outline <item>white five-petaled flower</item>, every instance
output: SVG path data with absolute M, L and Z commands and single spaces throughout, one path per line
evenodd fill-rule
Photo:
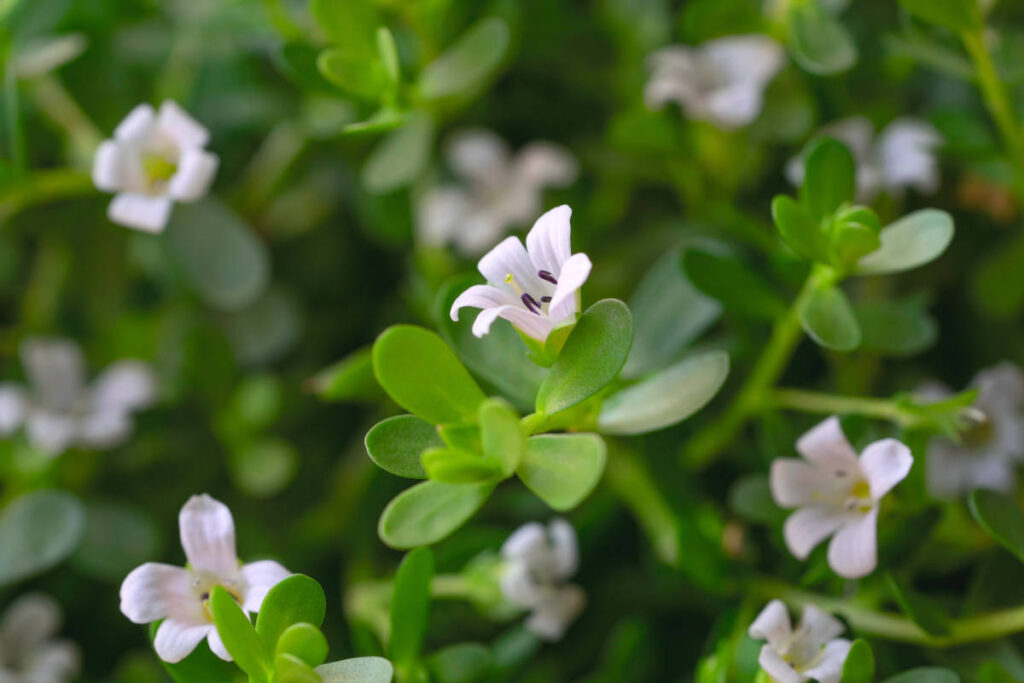
M 218 165 L 218 157 L 204 149 L 209 137 L 209 132 L 175 103 L 169 100 L 162 102 L 158 113 L 150 104 L 140 104 L 116 127 L 112 139 L 102 142 L 96 152 L 92 174 L 94 184 L 98 189 L 116 194 L 108 208 L 108 217 L 115 223 L 148 232 L 162 232 L 166 226 L 174 202 L 193 202 L 205 195 L 211 184 Z
M 666 102 L 675 101 L 682 107 L 688 117 L 709 122 L 722 129 L 735 129 L 749 124 L 755 120 L 761 111 L 765 89 L 785 64 L 785 53 L 783 47 L 765 35 L 731 36 L 709 41 L 697 47 L 674 45 L 656 51 L 648 58 L 651 74 L 645 87 L 644 98 L 648 109 L 660 109 Z
M 748 632 L 751 638 L 767 641 L 759 654 L 759 664 L 772 680 L 782 683 L 802 683 L 811 679 L 824 683 L 839 683 L 842 676 L 842 669 L 852 644 L 848 640 L 836 637 L 844 632 L 844 626 L 840 621 L 811 604 L 805 605 L 800 621 L 795 630 L 791 626 L 790 616 L 786 607 L 780 600 L 772 600 L 762 611 L 749 628 Z
M 977 488 L 988 488 L 1011 493 L 1016 488 L 1017 478 L 1014 469 L 1024 458 L 1024 375 L 1019 368 L 1007 361 L 977 373 L 969 386 L 978 390 L 973 406 L 965 414 L 968 424 L 959 443 L 945 437 L 935 437 L 929 445 L 927 452 L 926 482 L 929 492 L 937 498 L 955 498 Z M 924 399 L 942 400 L 950 394 L 944 386 L 918 393 Z
M 0 436 L 8 436 L 24 423 L 29 442 L 42 453 L 55 457 L 70 447 L 102 449 L 115 446 L 127 439 L 133 429 L 132 413 L 151 405 L 156 395 L 156 378 L 149 365 L 137 360 L 121 360 L 106 368 L 89 387 L 86 382 L 85 364 L 80 348 L 70 340 L 47 338 L 28 338 L 21 344 L 20 353 L 28 387 L 8 382 L 0 384 Z
M 493 322 L 500 317 L 506 319 L 527 336 L 543 342 L 554 327 L 574 320 L 579 311 L 579 291 L 589 275 L 592 263 L 585 253 L 571 254 L 570 231 L 571 209 L 565 204 L 547 212 L 538 219 L 526 237 L 526 246 L 516 237 L 508 237 L 480 259 L 477 270 L 489 281 L 487 285 L 474 285 L 458 296 L 453 303 L 450 313 L 452 320 L 458 320 L 459 310 L 464 307 L 481 308 L 472 328 L 474 336 L 481 337 L 487 334 Z
M 800 508 L 786 519 L 783 530 L 786 543 L 792 554 L 803 561 L 823 539 L 834 534 L 828 548 L 828 563 L 837 574 L 846 578 L 857 578 L 872 573 L 877 563 L 877 517 L 881 498 L 909 473 L 913 460 L 909 447 L 895 439 L 884 439 L 868 445 L 859 457 L 843 433 L 838 418 L 833 415 L 802 436 L 795 446 L 804 459 L 789 458 L 777 459 L 772 464 L 770 482 L 773 498 L 783 508 Z
M 427 190 L 420 199 L 417 210 L 419 236 L 426 245 L 439 246 L 452 243 L 465 255 L 478 255 L 508 232 L 510 228 L 525 223 L 540 212 L 542 193 L 545 188 L 567 186 L 575 180 L 578 171 L 576 162 L 568 152 L 559 146 L 545 142 L 532 142 L 513 155 L 504 141 L 493 133 L 483 130 L 469 130 L 454 134 L 445 148 L 448 165 L 463 183 L 459 184 L 445 184 Z
M 943 138 L 930 124 L 918 119 L 906 117 L 896 119 L 889 123 L 876 138 L 871 122 L 866 117 L 858 116 L 837 121 L 823 128 L 819 134 L 836 138 L 848 146 L 856 164 L 856 184 L 858 202 L 869 203 L 881 190 L 897 196 L 910 186 L 922 194 L 933 194 L 940 185 L 940 172 L 936 149 L 943 143 Z M 791 183 L 798 186 L 803 182 L 805 152 L 789 161 L 786 168 L 786 174 Z
M 545 527 L 537 521 L 523 525 L 506 540 L 501 549 L 504 565 L 500 581 L 501 592 L 509 604 L 531 611 L 525 626 L 538 637 L 553 641 L 560 640 L 572 622 L 585 606 L 585 594 L 581 588 L 566 581 L 577 571 L 578 553 L 576 532 L 565 519 L 556 518 Z
M 208 602 L 214 587 L 220 586 L 230 593 L 246 613 L 258 612 L 269 589 L 291 574 L 281 564 L 267 560 L 241 565 L 236 553 L 235 528 L 230 510 L 222 503 L 203 493 L 190 498 L 180 512 L 179 521 L 181 542 L 188 562 L 186 568 L 158 563 L 147 563 L 133 570 L 124 581 L 120 590 L 120 610 L 134 623 L 142 624 L 163 620 L 156 633 L 154 647 L 161 660 L 173 663 L 184 659 L 205 637 L 215 655 L 227 661 L 231 659 L 213 622 Z
M 61 628 L 62 616 L 59 605 L 50 597 L 40 594 L 27 594 L 18 598 L 10 604 L 0 619 L 0 683 L 64 683 L 76 677 L 80 668 L 80 654 L 78 646 L 67 640 L 54 638 Z

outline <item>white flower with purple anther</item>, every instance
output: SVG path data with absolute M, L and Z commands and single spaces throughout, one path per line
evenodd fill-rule
M 76 678 L 81 668 L 79 647 L 71 641 L 55 638 L 62 626 L 62 616 L 60 607 L 51 597 L 33 592 L 17 598 L 7 607 L 0 619 L 0 683 L 65 683 Z
M 453 303 L 450 313 L 452 320 L 457 320 L 462 307 L 482 308 L 472 327 L 473 335 L 483 337 L 497 318 L 504 318 L 529 337 L 543 342 L 554 328 L 564 323 L 574 321 L 580 310 L 579 291 L 589 275 L 591 268 L 591 260 L 583 253 L 571 254 L 570 225 L 571 209 L 564 205 L 547 212 L 538 219 L 526 238 L 526 247 L 517 237 L 508 237 L 481 258 L 478 265 L 479 272 L 489 281 L 487 285 L 474 285 L 458 296 Z
M 527 222 L 541 211 L 542 192 L 545 188 L 567 186 L 575 180 L 578 171 L 576 162 L 566 150 L 555 144 L 544 142 L 532 142 L 513 155 L 503 140 L 493 133 L 483 130 L 469 130 L 453 134 L 445 149 L 448 165 L 462 183 L 441 185 L 425 191 L 417 206 L 418 233 L 422 241 L 431 247 L 452 244 L 465 255 L 478 255 L 508 232 L 510 228 Z
M 98 189 L 116 194 L 108 208 L 108 217 L 115 223 L 148 232 L 162 232 L 166 226 L 174 202 L 195 202 L 206 194 L 213 180 L 218 164 L 217 156 L 204 149 L 209 137 L 208 131 L 171 100 L 162 102 L 158 113 L 150 104 L 140 104 L 116 127 L 112 139 L 102 142 L 96 152 L 92 174 L 94 184 Z
M 132 571 L 123 582 L 120 591 L 120 609 L 133 623 L 142 624 L 163 620 L 155 634 L 154 647 L 159 657 L 166 662 L 177 662 L 188 656 L 203 639 L 207 639 L 210 649 L 223 660 L 232 661 L 214 625 L 208 602 L 213 589 L 219 585 L 231 594 L 246 613 L 258 612 L 266 595 L 278 582 L 290 576 L 290 572 L 277 562 L 267 560 L 241 565 L 236 552 L 235 529 L 231 512 L 224 504 L 204 494 L 191 497 L 183 507 L 179 515 L 180 537 L 187 561 L 185 568 L 159 563 L 146 563 Z
M 156 377 L 149 365 L 137 360 L 123 360 L 110 365 L 88 386 L 86 382 L 85 362 L 80 349 L 73 341 L 53 338 L 29 338 L 21 343 L 20 353 L 28 387 L 9 382 L 0 384 L 0 436 L 8 436 L 24 424 L 28 440 L 34 448 L 47 455 L 55 456 L 72 447 L 103 449 L 119 445 L 130 436 L 133 425 L 132 414 L 152 404 L 156 396 Z
M 820 135 L 834 137 L 848 146 L 856 164 L 856 181 L 858 202 L 869 203 L 881 190 L 899 196 L 908 186 L 923 194 L 933 194 L 940 186 L 940 171 L 936 149 L 942 145 L 944 139 L 929 123 L 909 117 L 898 118 L 889 123 L 876 138 L 871 122 L 866 117 L 858 116 L 839 120 L 821 129 Z M 786 174 L 791 183 L 797 186 L 803 183 L 805 155 L 809 145 L 802 154 L 788 161 Z
M 752 639 L 767 641 L 760 651 L 759 663 L 764 671 L 777 683 L 802 683 L 809 680 L 814 680 L 820 683 L 839 683 L 842 677 L 842 669 L 852 644 L 847 639 L 837 638 L 846 630 L 840 621 L 811 604 L 804 605 L 800 622 L 794 630 L 791 625 L 790 616 L 784 603 L 779 600 L 772 600 L 762 611 L 749 628 L 748 633 Z
M 790 458 L 776 459 L 772 464 L 770 479 L 771 490 L 776 503 L 783 508 L 800 508 L 786 519 L 783 530 L 787 547 L 800 560 L 805 560 L 813 549 L 831 535 L 827 562 L 837 574 L 848 579 L 869 575 L 877 565 L 877 517 L 882 497 L 909 474 L 913 461 L 909 447 L 895 439 L 885 439 L 869 444 L 859 457 L 843 433 L 838 417 L 830 417 L 802 436 L 795 445 L 803 459 Z
M 757 34 L 732 36 L 712 40 L 695 47 L 676 45 L 660 49 L 649 57 L 650 76 L 644 90 L 645 103 L 649 109 L 660 109 L 669 101 L 677 102 L 689 118 L 707 121 L 722 129 L 735 129 L 752 123 L 761 112 L 765 89 L 785 64 L 785 52 L 782 46 L 768 37 Z
M 559 640 L 585 606 L 585 595 L 582 589 L 567 581 L 576 573 L 578 562 L 577 533 L 565 519 L 555 518 L 545 528 L 542 524 L 534 522 L 523 525 L 506 540 L 501 549 L 501 554 L 504 561 L 500 582 L 501 594 L 510 605 L 530 611 L 525 623 L 527 628 L 538 637 L 552 641 Z
M 1015 469 L 1024 459 L 1024 375 L 1018 367 L 1007 361 L 978 372 L 969 385 L 978 392 L 973 405 L 962 413 L 964 425 L 958 442 L 946 437 L 936 437 L 929 443 L 927 451 L 926 483 L 929 491 L 934 497 L 948 499 L 955 498 L 977 488 L 988 488 L 1010 493 L 1016 488 L 1017 480 Z M 950 392 L 943 386 L 918 393 L 920 399 L 938 401 L 948 397 Z

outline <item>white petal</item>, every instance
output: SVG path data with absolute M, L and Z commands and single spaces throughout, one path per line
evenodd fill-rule
M 528 564 L 524 561 L 513 561 L 506 566 L 501 573 L 499 580 L 499 585 L 502 596 L 509 604 L 524 608 L 529 608 L 540 603 L 543 597 L 540 587 L 533 578 Z
M 25 419 L 27 408 L 27 402 L 24 389 L 19 385 L 12 383 L 0 383 L 0 436 L 7 437 L 19 428 Z
M 493 205 L 475 203 L 467 208 L 467 212 L 458 225 L 452 240 L 462 254 L 468 256 L 478 256 L 494 245 L 497 240 L 507 233 L 509 228 L 514 221 L 503 215 Z
M 543 342 L 547 337 L 553 327 L 550 320 L 546 317 L 533 313 L 518 305 L 508 305 L 481 311 L 475 320 L 472 329 L 473 334 L 478 337 L 482 337 L 488 333 L 491 325 L 497 318 L 501 317 L 512 323 L 517 329 L 533 338 Z
M 769 645 L 776 648 L 782 647 L 791 636 L 792 630 L 790 616 L 785 605 L 781 600 L 776 599 L 769 602 L 751 624 L 747 631 L 751 639 L 766 640 Z
M 92 180 L 97 189 L 109 192 L 115 192 L 123 186 L 123 169 L 122 148 L 114 140 L 106 140 L 101 143 L 95 153 L 92 171 Z
M 81 670 L 81 656 L 78 646 L 72 642 L 66 640 L 48 641 L 33 652 L 28 658 L 21 683 L 60 683 L 74 679 Z M 0 673 L 0 681 L 4 680 Z
M 515 161 L 516 173 L 520 180 L 535 188 L 539 188 L 547 186 L 566 186 L 573 182 L 578 174 L 578 166 L 575 160 L 564 148 L 550 143 L 540 142 L 534 142 L 524 147 L 518 154 Z
M 469 210 L 470 199 L 466 192 L 457 187 L 439 187 L 427 191 L 421 196 L 417 209 L 417 226 L 418 236 L 425 245 L 438 247 L 447 244 L 459 233 L 459 227 Z
M 33 410 L 28 413 L 26 424 L 26 435 L 30 444 L 44 455 L 53 456 L 60 455 L 72 445 L 77 435 L 77 425 L 75 421 L 65 415 L 41 410 Z
M 465 130 L 452 135 L 445 149 L 447 161 L 455 173 L 469 180 L 488 183 L 499 179 L 508 173 L 509 155 L 508 147 L 502 139 L 490 131 L 482 130 Z
M 828 508 L 811 506 L 799 509 L 787 518 L 783 528 L 785 541 L 790 551 L 797 559 L 805 560 L 813 549 L 831 534 L 841 527 L 846 519 L 842 513 Z
M 577 535 L 572 525 L 564 519 L 557 518 L 548 523 L 548 536 L 553 572 L 558 579 L 566 579 L 574 575 L 578 567 L 578 546 Z
M 785 52 L 781 45 L 765 35 L 753 34 L 724 37 L 702 44 L 699 49 L 699 58 L 713 66 L 716 72 L 731 82 L 747 82 L 762 88 L 777 74 L 784 64 Z
M 188 656 L 195 648 L 214 628 L 213 623 L 186 623 L 171 619 L 167 619 L 161 623 L 154 639 L 154 647 L 161 660 L 171 663 L 176 663 Z
M 770 473 L 770 486 L 773 497 L 778 506 L 788 508 L 813 504 L 821 499 L 821 493 L 828 488 L 827 471 L 803 460 L 795 458 L 777 458 L 772 463 Z
M 149 135 L 155 118 L 155 111 L 151 105 L 144 103 L 135 107 L 121 122 L 115 129 L 113 133 L 115 140 L 121 142 L 136 143 Z
M 832 416 L 823 421 L 803 435 L 797 442 L 796 449 L 806 459 L 825 468 L 832 469 L 839 468 L 849 472 L 856 472 L 858 467 L 858 456 L 843 432 L 838 417 Z
M 207 638 L 208 645 L 213 653 L 219 658 L 224 661 L 233 661 L 232 657 L 225 646 L 216 628 L 211 628 L 208 633 Z
M 835 639 L 826 644 L 822 653 L 820 662 L 814 667 L 806 669 L 802 672 L 804 676 L 811 678 L 821 683 L 840 683 L 842 676 L 842 669 L 852 645 L 850 641 L 843 639 Z
M 206 194 L 212 182 L 218 166 L 218 157 L 210 152 L 194 148 L 185 150 L 179 160 L 176 172 L 169 180 L 166 191 L 168 196 L 178 201 L 185 202 L 194 202 Z
M 845 629 L 843 623 L 833 616 L 812 604 L 805 604 L 798 628 L 799 637 L 816 653 L 824 644 L 842 634 Z
M 279 582 L 292 574 L 278 562 L 267 560 L 246 564 L 241 569 L 242 580 L 245 586 L 244 593 L 244 602 L 242 606 L 247 612 L 258 612 L 267 593 Z
M 133 421 L 129 413 L 121 410 L 97 410 L 80 419 L 77 425 L 75 441 L 79 446 L 95 449 L 105 449 L 114 447 L 124 442 L 130 436 L 133 426 Z
M 526 248 L 533 265 L 539 270 L 545 270 L 557 277 L 564 263 L 571 257 L 570 228 L 571 208 L 567 205 L 561 205 L 545 213 L 536 221 L 526 237 Z
M 112 222 L 128 227 L 151 233 L 158 233 L 164 230 L 169 219 L 173 201 L 165 196 L 153 196 L 124 192 L 115 196 L 108 207 L 108 217 Z
M 929 493 L 934 498 L 947 500 L 954 499 L 974 488 L 977 458 L 971 454 L 966 452 L 956 444 L 940 436 L 930 441 L 926 455 L 926 486 Z M 1003 467 L 1003 472 L 1008 475 L 1003 484 L 1012 482 L 1012 472 L 1008 463 Z
M 209 137 L 207 129 L 197 122 L 176 103 L 171 100 L 165 100 L 161 105 L 156 123 L 162 133 L 167 135 L 177 143 L 180 149 L 184 150 L 190 148 L 200 148 L 205 146 Z
M 877 144 L 877 163 L 882 170 L 887 185 L 897 188 L 907 186 L 914 187 L 924 193 L 934 192 L 939 186 L 939 172 L 938 161 L 934 149 L 942 144 L 942 137 L 931 125 L 919 120 L 907 118 L 893 120 L 880 134 Z
M 189 562 L 193 570 L 210 572 L 222 578 L 231 578 L 237 573 L 239 566 L 236 552 L 235 529 L 231 513 L 227 506 L 206 494 L 192 496 L 180 512 L 179 519 L 181 542 Z
M 802 678 L 791 665 L 782 658 L 771 646 L 766 644 L 762 648 L 760 652 L 758 661 L 762 669 L 777 683 L 802 683 Z
M 91 397 L 94 406 L 98 409 L 130 412 L 147 407 L 156 399 L 156 377 L 151 365 L 137 360 L 122 360 L 111 365 L 98 376 L 93 384 Z
M 913 463 L 913 459 L 910 449 L 902 443 L 894 439 L 885 439 L 872 443 L 866 447 L 859 459 L 861 469 L 869 484 L 872 497 L 877 500 L 883 496 L 908 475 Z
M 61 410 L 69 408 L 77 401 L 84 391 L 85 377 L 85 362 L 80 348 L 73 341 L 56 338 L 30 337 L 21 343 L 20 352 L 23 367 L 36 402 L 46 408 Z
M 61 627 L 62 619 L 60 607 L 56 601 L 47 595 L 36 593 L 30 593 L 17 598 L 7 607 L 0 622 L 0 648 L 6 648 L 10 651 L 28 652 L 36 649 L 57 633 Z
M 585 593 L 576 585 L 567 585 L 548 592 L 544 599 L 537 605 L 525 623 L 526 627 L 538 637 L 550 641 L 556 641 L 561 639 L 568 628 L 584 608 L 586 603 Z
M 548 314 L 554 326 L 574 317 L 578 310 L 576 294 L 581 288 L 589 276 L 592 266 L 590 259 L 584 253 L 578 253 L 571 256 L 563 265 L 557 276 L 558 282 L 550 303 Z
M 837 139 L 847 145 L 858 167 L 868 162 L 871 154 L 874 129 L 870 121 L 865 116 L 855 116 L 842 119 L 832 123 L 822 129 L 821 134 Z
M 505 292 L 490 285 L 473 285 L 463 292 L 455 299 L 450 310 L 450 316 L 453 321 L 459 320 L 459 310 L 464 307 L 486 309 L 515 304 L 514 300 Z
M 537 268 L 520 240 L 515 237 L 508 237 L 481 258 L 478 264 L 478 270 L 491 284 L 510 292 L 515 289 L 506 284 L 507 276 L 511 274 L 519 288 L 526 292 L 535 292 L 545 290 L 548 285 L 537 276 Z
M 192 591 L 190 573 L 182 568 L 160 563 L 146 563 L 132 571 L 123 582 L 120 589 L 120 608 L 123 614 L 134 623 L 145 624 L 174 615 L 183 619 L 194 620 L 198 613 L 198 601 Z
M 704 105 L 712 122 L 724 129 L 735 129 L 752 123 L 760 113 L 763 103 L 763 93 L 762 88 L 758 83 L 740 82 L 727 87 L 716 90 L 708 94 L 705 99 Z
M 507 538 L 501 548 L 501 555 L 507 559 L 530 559 L 534 557 L 543 549 L 547 542 L 544 526 L 538 522 L 531 522 L 521 526 Z
M 971 386 L 978 388 L 978 402 L 997 406 L 1004 405 L 1013 407 L 1012 412 L 1016 412 L 1024 398 L 1024 375 L 1018 367 L 1012 363 L 1004 361 L 992 367 L 987 368 L 977 373 L 971 382 Z
M 832 539 L 828 549 L 828 563 L 839 576 L 846 578 L 859 578 L 870 574 L 877 566 L 877 548 L 876 531 L 878 510 L 876 506 L 866 514 L 852 518 L 843 524 Z

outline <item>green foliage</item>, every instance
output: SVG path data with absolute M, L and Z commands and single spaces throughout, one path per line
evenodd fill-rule
M 431 601 L 430 584 L 434 574 L 434 562 L 432 552 L 427 548 L 419 548 L 410 552 L 403 560 L 395 577 L 393 594 L 391 604 L 391 629 L 388 648 L 391 659 L 401 665 L 406 665 L 419 657 L 428 624 Z
M 823 75 L 833 75 L 849 70 L 856 63 L 858 56 L 857 48 L 847 30 L 826 11 L 817 0 L 811 0 L 807 2 L 793 3 L 790 10 L 788 20 L 790 54 L 798 64 L 812 74 Z
M 853 158 L 848 148 L 837 140 L 824 136 L 816 142 L 807 155 L 805 163 L 804 181 L 800 188 L 800 201 L 817 221 L 821 221 L 832 215 L 845 204 L 853 201 L 856 188 L 856 172 Z
M 326 600 L 323 589 L 318 582 L 307 576 L 297 574 L 284 579 L 273 587 L 264 599 L 256 621 L 256 631 L 268 649 L 275 648 L 283 633 L 292 625 L 302 623 L 318 627 L 322 624 L 326 611 Z
M 518 476 L 528 488 L 555 510 L 568 510 L 576 506 L 593 490 L 600 478 L 604 468 L 606 453 L 604 442 L 596 434 L 571 434 L 559 435 L 549 434 L 530 437 L 527 442 L 525 453 L 517 471 Z
M 243 678 L 238 668 L 232 663 L 226 662 L 218 658 L 205 644 L 201 643 L 191 654 L 179 662 L 173 663 L 160 660 L 162 667 L 175 683 L 239 683 Z M 150 626 L 149 633 L 150 640 L 154 639 L 161 622 L 155 622 Z
M 427 659 L 426 664 L 434 679 L 441 683 L 470 683 L 483 680 L 490 667 L 492 658 L 491 653 L 486 647 L 475 643 L 460 643 L 448 646 L 434 653 Z
M 434 481 L 425 481 L 406 490 L 390 502 L 381 515 L 378 530 L 381 540 L 395 549 L 405 549 L 432 544 L 444 538 L 466 522 L 486 501 L 494 487 L 494 483 L 462 484 L 453 484 Z
M 273 677 L 273 665 L 269 650 L 233 596 L 220 586 L 214 587 L 209 599 L 209 607 L 220 636 L 236 664 L 252 679 L 260 683 L 271 681 Z
M 526 446 L 526 434 L 517 414 L 508 404 L 500 399 L 489 399 L 480 405 L 479 418 L 481 429 L 482 452 L 484 459 L 498 467 L 502 475 L 507 477 L 514 473 L 523 457 Z
M 427 474 L 421 463 L 421 455 L 425 450 L 442 446 L 443 444 L 433 424 L 411 415 L 400 415 L 383 420 L 368 431 L 365 440 L 366 450 L 373 462 L 386 471 L 398 476 L 417 479 L 427 478 Z
M 509 31 L 504 21 L 496 17 L 490 17 L 482 20 L 468 30 L 442 54 L 424 68 L 419 78 L 418 89 L 420 96 L 427 100 L 433 100 L 465 95 L 482 84 L 500 64 L 506 53 L 509 43 Z
M 982 665 L 978 671 L 978 679 L 979 683 L 1014 683 L 1017 679 L 1008 672 L 1001 665 L 994 661 L 990 661 Z
M 927 299 L 923 296 L 913 296 L 902 300 L 859 303 L 854 305 L 854 313 L 862 333 L 862 348 L 871 349 L 891 356 L 902 357 L 918 354 L 934 344 L 938 336 L 938 327 L 935 321 L 926 311 Z
M 870 645 L 864 639 L 857 639 L 853 643 L 843 665 L 840 683 L 870 683 L 874 680 L 875 668 L 875 660 Z
M 923 209 L 912 213 L 882 229 L 879 235 L 881 246 L 875 251 L 861 258 L 857 265 L 856 274 L 873 275 L 895 273 L 915 268 L 930 262 L 942 254 L 951 242 L 954 233 L 952 218 L 945 212 L 933 209 Z
M 968 499 L 970 511 L 976 522 L 994 539 L 1024 563 L 1024 513 L 1013 499 L 1001 493 L 986 489 L 977 489 L 971 493 Z
M 329 401 L 341 401 L 373 398 L 381 392 L 373 374 L 371 347 L 364 347 L 317 373 L 309 382 L 310 387 L 321 399 Z
M 6 506 L 0 514 L 0 586 L 16 582 L 51 568 L 73 553 L 82 538 L 86 522 L 86 510 L 78 499 L 72 495 L 58 491 L 38 491 L 23 495 Z
M 959 683 L 960 677 L 953 671 L 949 669 L 937 667 L 919 667 L 885 679 L 882 683 Z
M 275 647 L 275 657 L 278 658 L 282 655 L 290 655 L 298 659 L 306 665 L 312 667 L 322 664 L 328 655 L 328 645 L 326 639 L 320 630 L 310 623 L 292 623 L 280 636 Z
M 861 343 L 861 332 L 856 318 L 847 297 L 839 287 L 825 284 L 816 287 L 799 312 L 801 324 L 809 336 L 818 344 L 837 351 L 849 351 L 855 349 Z
M 919 594 L 897 580 L 891 573 L 887 573 L 885 578 L 890 591 L 893 597 L 899 605 L 904 614 L 928 634 L 935 636 L 950 635 L 950 617 L 943 608 L 926 597 Z
M 982 17 L 978 3 L 973 0 L 899 0 L 900 4 L 914 15 L 925 21 L 947 29 L 957 33 L 978 30 L 982 27 Z
M 393 672 L 393 667 L 389 661 L 380 657 L 359 657 L 351 659 L 325 664 L 316 668 L 316 672 L 321 678 L 324 683 L 391 683 Z
M 722 303 L 725 308 L 746 316 L 772 320 L 785 312 L 786 303 L 761 277 L 737 259 L 692 247 L 684 252 L 682 262 L 687 277 L 701 291 Z

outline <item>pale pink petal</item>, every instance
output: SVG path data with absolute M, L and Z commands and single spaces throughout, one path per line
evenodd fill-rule
M 773 647 L 782 647 L 789 639 L 792 633 L 791 621 L 786 605 L 780 600 L 776 599 L 769 602 L 762 610 L 748 628 L 748 633 L 751 638 L 759 640 L 764 640 Z
M 161 105 L 156 123 L 162 133 L 168 136 L 176 142 L 180 149 L 203 147 L 207 143 L 209 136 L 207 129 L 197 122 L 176 103 L 171 100 L 165 100 Z
M 108 207 L 108 218 L 113 222 L 123 226 L 151 233 L 158 233 L 164 230 L 169 219 L 172 206 L 172 200 L 166 197 L 123 192 L 115 196 Z
M 223 578 L 232 577 L 237 573 L 239 566 L 236 549 L 234 522 L 229 507 L 205 494 L 192 496 L 182 509 L 179 516 L 181 542 L 191 567 L 194 571 L 207 571 Z
M 756 119 L 762 108 L 763 100 L 762 86 L 755 83 L 739 82 L 733 84 L 726 88 L 717 89 L 706 96 L 704 106 L 707 111 L 712 122 L 724 129 L 730 130 L 750 124 Z
M 453 321 L 459 320 L 459 310 L 464 307 L 486 309 L 509 305 L 515 305 L 515 300 L 507 293 L 491 285 L 473 285 L 459 295 L 454 301 L 450 310 L 450 316 Z
M 785 64 L 785 51 L 781 45 L 767 36 L 757 34 L 729 36 L 706 42 L 698 48 L 700 59 L 710 65 L 717 74 L 731 82 L 745 82 L 763 89 Z
M 507 173 L 510 155 L 507 145 L 500 137 L 489 131 L 483 130 L 465 130 L 452 135 L 445 149 L 448 164 L 455 173 L 471 181 L 488 184 L 498 180 Z
M 890 123 L 880 134 L 876 147 L 877 163 L 885 178 L 885 182 L 890 188 L 913 187 L 924 193 L 931 193 L 937 190 L 940 181 L 938 158 L 935 151 L 943 142 L 941 135 L 929 124 L 920 120 L 908 118 L 898 118 Z
M 36 409 L 29 412 L 25 423 L 27 439 L 32 446 L 44 455 L 53 456 L 59 455 L 72 446 L 77 436 L 78 426 L 74 420 L 63 414 Z
M 119 142 L 136 143 L 149 135 L 155 119 L 155 109 L 150 105 L 145 103 L 136 106 L 121 122 L 115 129 L 113 133 L 114 138 Z
M 843 514 L 830 508 L 820 507 L 806 507 L 798 510 L 787 518 L 784 524 L 783 530 L 786 543 L 791 552 L 797 559 L 805 560 L 813 549 L 831 534 L 835 532 L 846 520 Z
M 758 661 L 760 665 L 775 683 L 802 683 L 803 680 L 793 667 L 776 652 L 771 646 L 766 644 L 762 648 L 760 652 Z
M 93 404 L 97 409 L 108 410 L 133 411 L 147 407 L 152 404 L 156 397 L 156 377 L 151 365 L 137 360 L 122 360 L 111 365 L 100 374 L 94 382 L 91 395 Z
M 182 622 L 172 619 L 166 619 L 160 625 L 154 639 L 154 647 L 161 660 L 170 663 L 177 663 L 189 655 L 196 647 L 214 628 L 213 623 L 190 623 Z
M 427 190 L 420 199 L 417 209 L 417 227 L 419 237 L 425 245 L 437 247 L 442 246 L 455 239 L 463 231 L 459 229 L 470 208 L 470 197 L 463 189 L 455 187 L 447 186 Z
M 508 305 L 482 310 L 475 320 L 472 329 L 473 334 L 478 337 L 482 337 L 488 333 L 491 325 L 499 317 L 506 319 L 522 332 L 539 341 L 544 341 L 553 327 L 549 319 L 540 315 L 533 313 L 518 305 Z
M 131 621 L 139 624 L 148 623 L 174 615 L 185 616 L 191 612 L 193 605 L 198 605 L 198 601 L 192 590 L 190 573 L 182 568 L 160 563 L 146 563 L 132 571 L 124 580 L 120 589 L 120 610 Z
M 278 562 L 267 560 L 246 564 L 241 569 L 242 580 L 245 586 L 243 609 L 249 612 L 258 612 L 267 593 L 278 583 L 292 574 Z
M 521 181 L 535 188 L 541 188 L 547 186 L 567 186 L 575 180 L 578 174 L 578 166 L 574 158 L 562 147 L 547 142 L 535 142 L 527 145 L 518 154 L 515 161 L 516 171 Z
M 831 541 L 828 550 L 828 563 L 839 576 L 846 578 L 859 578 L 870 574 L 877 566 L 877 548 L 876 531 L 878 510 L 876 506 L 864 515 L 851 518 L 841 526 Z
M 233 658 L 226 648 L 220 635 L 216 628 L 211 628 L 207 635 L 207 642 L 212 652 L 219 658 L 224 661 L 233 661 Z
M 123 175 L 124 164 L 122 156 L 123 148 L 113 140 L 106 140 L 101 143 L 95 153 L 92 171 L 92 179 L 96 188 L 102 191 L 113 192 L 123 187 L 124 180 Z
M 800 459 L 792 458 L 778 458 L 772 462 L 770 474 L 770 487 L 775 502 L 781 507 L 788 508 L 812 504 L 822 501 L 822 492 L 828 488 L 827 471 Z
M 812 604 L 808 604 L 804 606 L 798 629 L 799 636 L 812 650 L 816 651 L 826 643 L 842 634 L 845 629 L 843 623 L 833 616 Z
M 835 639 L 825 645 L 820 661 L 813 667 L 803 670 L 803 675 L 821 683 L 841 683 L 843 667 L 852 644 L 849 640 L 841 639 Z
M 511 292 L 515 291 L 513 287 L 506 284 L 509 274 L 513 277 L 516 284 L 521 290 L 527 293 L 545 290 L 547 284 L 537 276 L 537 270 L 526 249 L 518 238 L 511 236 L 501 242 L 481 258 L 478 264 L 479 271 L 491 284 Z
M 530 259 L 537 270 L 545 270 L 557 277 L 562 269 L 562 265 L 571 257 L 570 232 L 571 207 L 563 204 L 545 213 L 537 219 L 526 238 L 526 248 Z
M 871 495 L 876 500 L 883 496 L 909 474 L 913 461 L 910 449 L 902 443 L 894 439 L 885 439 L 872 443 L 866 447 L 859 459 L 861 469 L 869 484 Z
M 558 283 L 549 306 L 549 316 L 554 326 L 572 318 L 578 310 L 576 295 L 589 276 L 592 265 L 586 254 L 578 253 L 571 256 L 563 265 L 558 275 Z
M 177 169 L 173 176 L 169 180 L 166 191 L 168 196 L 178 201 L 185 202 L 194 202 L 206 194 L 212 182 L 219 163 L 217 156 L 207 151 L 201 149 L 191 148 L 184 151 L 179 159 Z
M 806 433 L 797 441 L 796 449 L 806 459 L 828 469 L 841 468 L 849 472 L 856 472 L 858 467 L 858 459 L 857 454 L 847 439 L 841 428 L 839 417 L 833 416 L 824 420 Z
M 507 559 L 521 559 L 529 561 L 542 551 L 547 542 L 546 533 L 543 525 L 538 522 L 531 522 L 521 526 L 506 539 L 501 548 L 501 555 Z

